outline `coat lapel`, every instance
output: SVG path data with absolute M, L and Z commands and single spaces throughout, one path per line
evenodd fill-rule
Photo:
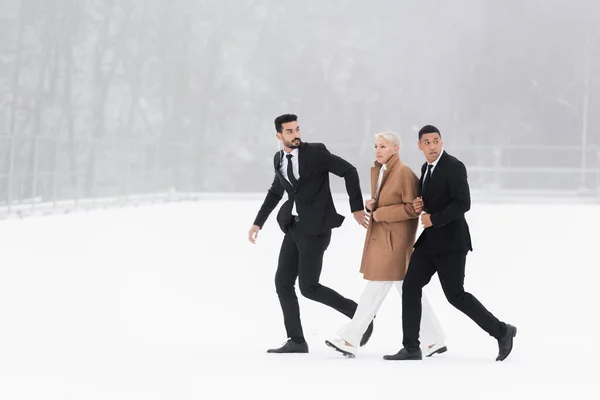
M 382 165 L 376 162 L 374 167 L 371 167 L 371 198 L 374 199 L 377 182 L 381 166 Z
M 384 170 L 380 186 L 379 192 L 381 193 L 381 188 L 383 188 L 385 182 L 390 173 L 390 172 L 399 161 L 398 155 L 394 155 L 389 160 L 386 165 L 386 170 Z M 375 167 L 372 167 L 371 172 L 372 196 L 374 198 L 380 171 L 383 166 L 379 162 L 375 161 Z

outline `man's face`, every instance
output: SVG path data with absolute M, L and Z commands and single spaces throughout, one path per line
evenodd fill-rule
M 299 147 L 301 143 L 301 135 L 299 126 L 297 121 L 291 121 L 293 122 L 283 123 L 282 126 L 282 133 L 277 133 L 276 135 L 279 140 L 281 140 L 284 146 L 290 149 L 294 149 Z
M 443 143 L 439 134 L 437 133 L 430 133 L 422 135 L 422 136 L 418 143 L 419 149 L 425 154 L 426 160 L 430 163 L 434 162 L 440 155 Z

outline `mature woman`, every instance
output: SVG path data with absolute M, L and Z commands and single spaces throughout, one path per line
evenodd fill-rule
M 360 339 L 377 312 L 393 283 L 401 295 L 402 282 L 406 273 L 417 231 L 419 215 L 413 209 L 412 202 L 418 195 L 419 180 L 413 171 L 401 162 L 398 155 L 400 144 L 399 137 L 393 132 L 375 134 L 375 165 L 371 170 L 371 188 L 372 198 L 365 202 L 366 210 L 371 213 L 371 220 L 367 229 L 360 271 L 367 282 L 353 319 L 338 331 L 339 338 L 326 340 L 326 344 L 349 357 L 355 357 L 360 344 Z M 439 323 L 424 294 L 422 300 L 421 335 L 425 356 L 445 352 L 444 334 Z

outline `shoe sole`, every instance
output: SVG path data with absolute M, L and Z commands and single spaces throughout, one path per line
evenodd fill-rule
M 308 351 L 270 351 L 268 349 L 266 353 L 271 354 L 307 354 L 310 352 Z
M 426 356 L 426 357 L 430 357 L 434 355 L 435 354 L 441 354 L 446 352 L 448 347 L 444 346 L 431 353 L 427 355 Z
M 513 347 L 513 341 L 511 341 L 511 346 L 508 352 L 504 358 L 497 358 L 496 361 L 503 361 L 509 356 L 512 351 Z M 517 334 L 517 327 L 514 327 L 514 331 L 512 337 L 515 338 Z
M 327 339 L 325 342 L 327 346 L 331 347 L 337 351 L 343 354 L 345 357 L 350 358 L 355 358 L 355 354 L 348 352 L 339 348 L 329 341 Z
M 395 361 L 422 361 L 422 357 L 418 358 L 419 357 L 400 358 L 396 358 L 384 356 L 383 358 L 384 360 Z

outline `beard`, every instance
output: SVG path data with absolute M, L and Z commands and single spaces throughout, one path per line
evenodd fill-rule
M 283 141 L 283 143 L 286 147 L 290 148 L 295 149 L 299 147 L 301 143 L 301 141 L 299 138 L 290 142 L 286 141 Z

